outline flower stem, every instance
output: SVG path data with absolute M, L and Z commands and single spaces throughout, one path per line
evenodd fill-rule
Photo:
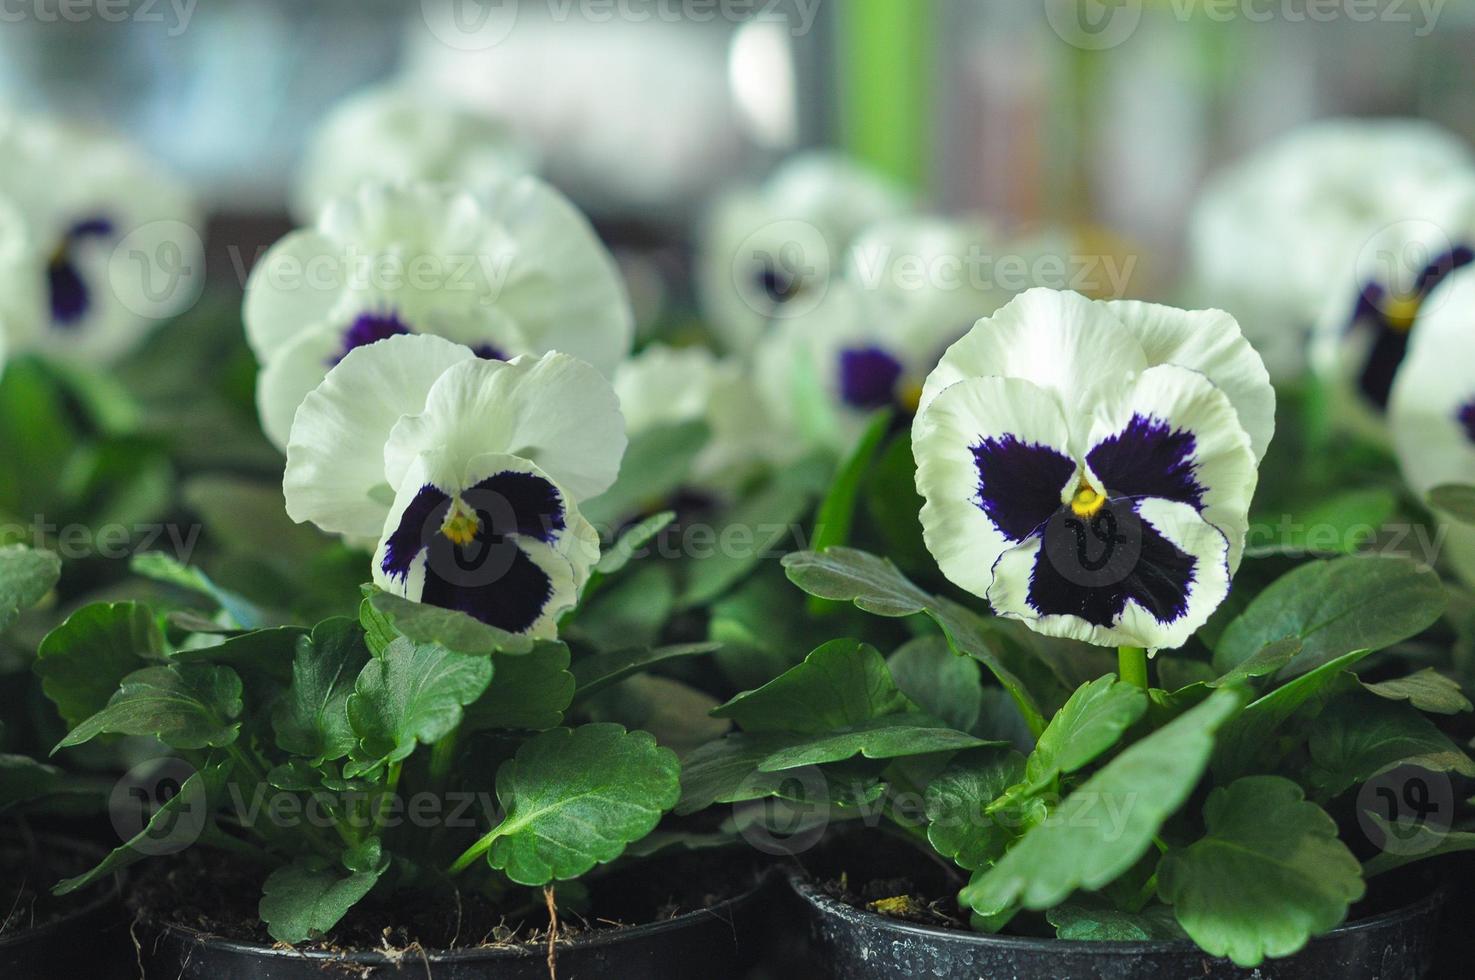
M 1147 656 L 1144 648 L 1138 647 L 1123 646 L 1118 649 L 1119 676 L 1121 680 L 1135 685 L 1145 691 L 1149 686 Z

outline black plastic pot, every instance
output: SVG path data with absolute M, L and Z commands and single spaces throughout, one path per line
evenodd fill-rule
M 393 957 L 374 951 L 339 953 L 294 950 L 230 941 L 178 926 L 138 926 L 145 980 L 321 980 L 326 976 L 350 976 L 358 980 L 431 977 L 435 980 L 549 980 L 551 975 L 546 946 L 520 946 L 404 954 Z M 717 980 L 742 977 L 762 950 L 767 900 L 782 884 L 770 875 L 742 894 L 709 907 L 653 923 L 592 933 L 555 945 L 557 980 L 667 980 L 678 977 L 699 977 Z
M 793 872 L 789 877 L 796 917 L 807 931 L 808 976 L 868 980 L 872 978 L 920 977 L 960 980 L 990 977 L 1121 980 L 1149 977 L 1158 980 L 1185 977 L 1219 980 L 1252 977 L 1264 980 L 1413 980 L 1430 975 L 1444 893 L 1438 889 L 1396 910 L 1352 922 L 1310 942 L 1302 952 L 1284 959 L 1268 960 L 1253 972 L 1207 955 L 1190 942 L 1087 942 L 988 935 L 910 924 L 856 908 L 834 898 L 804 872 Z
M 55 980 L 59 978 L 84 977 L 100 980 L 120 980 L 131 975 L 132 945 L 128 935 L 128 920 L 121 901 L 118 879 L 110 879 L 81 894 L 65 913 L 33 928 L 0 936 L 0 978 L 7 980 Z M 67 840 L 43 838 L 41 843 L 53 853 L 68 853 L 78 856 L 80 863 L 71 873 L 102 859 L 102 851 Z M 48 887 L 52 881 L 37 883 Z

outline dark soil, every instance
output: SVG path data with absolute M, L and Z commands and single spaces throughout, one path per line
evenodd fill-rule
M 35 849 L 11 840 L 0 841 L 0 937 L 35 928 L 63 918 L 89 903 L 97 894 L 96 888 L 62 898 L 52 897 L 50 890 L 59 880 L 83 872 L 93 861 L 65 849 L 47 846 L 43 840 Z
M 401 891 L 381 896 L 376 892 L 354 907 L 326 938 L 297 945 L 297 949 L 330 951 L 373 950 L 394 953 L 547 944 L 550 921 L 543 892 L 519 888 L 499 904 L 474 891 Z M 710 907 L 750 889 L 757 881 L 758 868 L 741 854 L 703 850 L 668 859 L 651 859 L 614 873 L 554 886 L 559 939 L 650 923 Z M 274 945 L 257 915 L 261 886 L 270 869 L 257 868 L 201 847 L 172 858 L 155 861 L 136 870 L 125 897 L 129 908 L 140 921 L 182 926 L 213 936 L 245 943 Z

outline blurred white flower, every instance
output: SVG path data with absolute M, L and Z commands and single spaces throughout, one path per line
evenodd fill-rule
M 490 178 L 469 191 L 435 183 L 367 184 L 324 208 L 315 226 L 292 232 L 274 245 L 252 270 L 243 307 L 247 336 L 263 369 L 258 380 L 257 401 L 264 432 L 284 448 L 298 404 L 350 350 L 399 334 L 428 332 L 464 344 L 490 360 L 557 350 L 581 358 L 608 377 L 630 350 L 634 322 L 625 288 L 613 260 L 583 216 L 559 193 L 533 176 Z
M 8 333 L 12 352 L 33 348 L 65 358 L 105 364 L 132 349 L 151 328 L 193 304 L 204 282 L 203 219 L 185 186 L 119 138 L 56 120 L 0 111 L 0 321 Z
M 1475 347 L 1475 268 L 1468 268 L 1451 274 L 1428 298 L 1429 312 L 1419 317 L 1419 325 L 1393 384 L 1387 413 L 1390 431 L 1405 480 L 1422 499 L 1435 488 L 1447 484 L 1475 485 L 1475 358 L 1470 354 Z M 1453 567 L 1469 582 L 1475 585 L 1475 527 L 1446 519 L 1445 551 Z
M 1413 120 L 1338 119 L 1320 122 L 1298 129 L 1220 171 L 1209 180 L 1191 216 L 1189 276 L 1192 302 L 1224 308 L 1235 316 L 1277 380 L 1296 378 L 1305 370 L 1307 337 L 1338 306 L 1343 326 L 1361 287 L 1355 280 L 1360 258 L 1375 237 L 1403 221 L 1448 220 L 1448 215 L 1431 212 L 1430 186 L 1452 179 L 1464 180 L 1472 165 L 1469 151 L 1458 139 L 1429 123 Z
M 907 209 L 907 197 L 899 187 L 840 154 L 813 151 L 790 159 L 776 170 L 761 187 L 731 191 L 718 200 L 702 229 L 698 260 L 697 285 L 710 326 L 727 349 L 738 354 L 749 352 L 771 324 L 810 312 L 823 300 L 831 279 L 841 273 L 845 254 L 860 232 L 875 222 L 902 215 Z
M 1073 292 L 1030 289 L 978 324 L 947 352 L 926 383 L 912 433 L 925 540 L 944 575 L 959 587 L 988 600 L 998 615 L 1022 620 L 1038 632 L 1101 644 L 1165 648 L 1180 647 L 1223 601 L 1242 553 L 1258 465 L 1273 433 L 1275 396 L 1264 366 L 1231 317 L 1219 311 L 1187 311 L 1144 303 L 1093 301 Z
M 599 556 L 599 536 L 579 512 L 578 504 L 605 491 L 614 480 L 627 443 L 614 389 L 592 366 L 560 353 L 497 362 L 479 358 L 469 349 L 432 335 L 394 337 L 350 351 L 306 398 L 292 426 L 283 485 L 288 515 L 350 539 L 377 541 L 372 569 L 376 585 L 412 600 L 462 611 L 503 630 L 543 637 L 555 635 L 558 616 L 573 606 Z
M 342 101 L 329 112 L 310 141 L 294 186 L 293 209 L 300 222 L 310 223 L 331 199 L 352 192 L 363 182 L 433 181 L 473 187 L 486 179 L 532 173 L 537 169 L 535 153 L 501 123 L 452 104 L 442 95 L 403 82 L 366 89 Z

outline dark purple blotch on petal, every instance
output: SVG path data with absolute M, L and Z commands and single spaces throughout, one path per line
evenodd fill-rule
M 754 274 L 754 281 L 758 289 L 767 300 L 775 306 L 782 305 L 795 297 L 802 289 L 802 280 L 791 271 L 786 265 L 773 256 L 765 256 L 759 262 Z
M 1462 406 L 1457 414 L 1457 418 L 1463 428 L 1468 440 L 1475 444 L 1475 398 Z
M 1175 622 L 1188 612 L 1188 594 L 1196 576 L 1197 560 L 1173 544 L 1137 512 L 1136 502 L 1112 499 L 1093 518 L 1078 517 L 1066 507 L 1057 512 L 1046 527 L 1029 584 L 1027 602 L 1040 615 L 1072 615 L 1096 626 L 1109 627 L 1119 619 L 1129 600 L 1138 602 L 1161 623 Z
M 1196 439 L 1190 431 L 1174 427 L 1160 418 L 1135 414 L 1122 431 L 1103 440 L 1088 452 L 1087 461 L 1112 498 L 1132 498 L 1157 497 L 1189 504 L 1202 512 L 1205 489 L 1197 480 L 1194 458 Z
M 552 578 L 518 545 L 521 538 L 550 542 L 566 527 L 566 510 L 562 496 L 552 482 L 534 474 L 504 471 L 477 484 L 461 495 L 462 502 L 475 512 L 479 526 L 472 540 L 460 545 L 441 532 L 452 505 L 451 497 L 430 484 L 418 491 L 388 539 L 381 567 L 386 575 L 404 582 L 418 556 L 425 553 L 425 577 L 420 602 L 464 612 L 487 624 L 509 632 L 523 632 L 537 622 L 553 594 Z
M 59 328 L 71 328 L 83 319 L 91 308 L 91 292 L 76 263 L 74 251 L 78 243 L 90 238 L 107 238 L 113 234 L 114 226 L 110 219 L 103 217 L 91 217 L 77 222 L 68 228 L 48 263 L 46 271 L 50 310 L 53 325 Z
M 854 408 L 867 410 L 882 408 L 894 403 L 897 384 L 903 372 L 902 364 L 894 357 L 879 347 L 844 349 L 839 356 L 839 382 L 841 398 L 848 405 Z
M 1061 506 L 1061 494 L 1075 474 L 1076 464 L 1067 456 L 1048 446 L 1020 441 L 1010 433 L 998 438 L 987 438 L 971 449 L 979 478 L 976 502 L 1002 534 L 1014 541 L 1021 541 L 1037 531 Z
M 411 333 L 410 328 L 401 321 L 395 312 L 389 311 L 373 311 L 359 314 L 342 333 L 342 345 L 338 354 L 330 359 L 329 364 L 334 366 L 355 349 L 373 344 L 388 338 Z
M 506 353 L 496 346 L 490 343 L 481 343 L 483 344 L 472 345 L 471 350 L 477 358 L 485 360 L 502 361 L 508 360 Z
M 1394 324 L 1387 314 L 1387 290 L 1379 283 L 1369 282 L 1362 289 L 1350 320 L 1349 330 L 1360 326 L 1373 332 L 1372 342 L 1357 383 L 1364 396 L 1379 409 L 1386 409 L 1396 374 L 1408 351 L 1410 329 L 1408 324 Z M 1452 272 L 1475 261 L 1475 251 L 1465 245 L 1459 245 L 1434 257 L 1419 273 L 1414 283 L 1414 295 L 1421 302 Z

